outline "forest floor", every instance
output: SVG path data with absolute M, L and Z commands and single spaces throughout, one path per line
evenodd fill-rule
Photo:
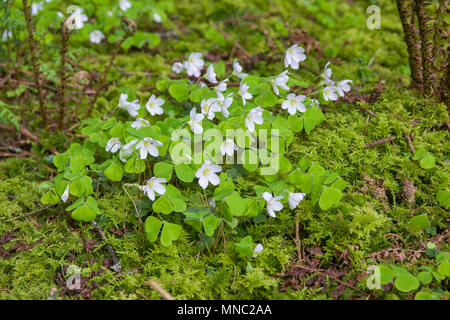
M 53 287 L 58 289 L 58 299 L 162 299 L 161 295 L 146 283 L 151 278 L 177 299 L 414 299 L 414 293 L 402 293 L 389 284 L 378 290 L 368 290 L 366 283 L 368 265 L 388 263 L 396 264 L 415 274 L 434 261 L 430 250 L 449 251 L 449 212 L 438 202 L 437 192 L 449 189 L 449 118 L 446 106 L 421 97 L 409 89 L 409 67 L 402 29 L 394 1 L 377 1 L 381 9 L 381 29 L 369 30 L 366 25 L 366 9 L 372 1 L 262 1 L 246 1 L 245 5 L 216 0 L 213 4 L 177 1 L 168 23 L 156 26 L 162 42 L 153 49 L 134 47 L 120 51 L 108 80 L 108 90 L 92 116 L 99 117 L 114 113 L 118 101 L 107 101 L 123 87 L 134 89 L 138 94 L 155 90 L 156 81 L 170 77 L 173 62 L 191 52 L 202 52 L 209 61 L 225 60 L 229 68 L 234 58 L 238 58 L 247 73 L 269 75 L 276 72 L 268 61 L 281 61 L 285 49 L 295 42 L 306 48 L 308 57 L 303 74 L 308 80 L 319 77 L 327 61 L 332 61 L 333 71 L 341 79 L 353 79 L 352 91 L 343 99 L 323 109 L 325 121 L 309 134 L 303 132 L 295 136 L 289 156 L 294 159 L 306 157 L 337 173 L 349 183 L 340 205 L 326 212 L 307 206 L 303 207 L 298 224 L 292 214 L 282 213 L 272 220 L 245 224 L 243 228 L 227 235 L 226 243 L 212 249 L 202 248 L 202 238 L 186 232 L 170 247 L 140 241 L 137 236 L 138 226 L 132 203 L 120 189 L 105 189 L 97 200 L 102 213 L 97 221 L 107 237 L 102 239 L 91 224 L 81 224 L 73 220 L 62 206 L 42 206 L 39 184 L 55 175 L 50 149 L 65 150 L 67 140 L 76 141 L 83 139 L 77 123 L 68 136 L 46 134 L 28 107 L 37 103 L 26 83 L 8 91 L 1 89 L 0 98 L 22 117 L 21 124 L 33 134 L 27 135 L 4 130 L 0 133 L 0 299 L 47 299 Z M 74 50 L 73 55 L 79 67 L 97 76 L 108 58 L 108 48 Z M 263 253 L 253 261 L 251 272 L 233 249 L 238 237 L 248 233 L 265 247 Z M 81 289 L 69 290 L 66 286 L 67 271 L 70 264 L 81 268 Z M 432 169 L 423 169 L 412 154 L 423 147 L 435 157 L 436 163 Z M 226 40 L 222 47 L 208 39 L 207 30 L 212 24 L 219 27 Z M 124 271 L 118 274 L 109 268 L 113 263 L 106 244 L 114 248 Z M 427 215 L 430 226 L 421 230 L 411 224 L 412 217 Z M 198 200 L 187 188 L 182 194 L 193 203 Z M 237 181 L 239 189 L 247 189 L 250 181 Z M 389 141 L 371 146 L 366 145 L 389 137 Z M 73 113 L 84 106 L 75 104 Z M 439 288 L 438 284 L 422 287 Z

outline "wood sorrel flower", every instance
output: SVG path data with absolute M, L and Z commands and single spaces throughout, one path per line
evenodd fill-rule
M 154 201 L 155 199 L 155 192 L 161 195 L 162 195 L 166 192 L 166 188 L 165 187 L 162 183 L 166 183 L 168 181 L 164 178 L 153 177 L 147 181 L 145 185 L 141 187 L 141 190 L 148 196 L 150 200 Z
M 191 110 L 190 115 L 190 120 L 188 123 L 191 129 L 194 134 L 200 134 L 204 131 L 203 130 L 201 123 L 202 119 L 203 121 L 204 115 L 202 114 L 197 114 L 196 111 L 195 107 Z
M 100 44 L 103 39 L 105 38 L 104 34 L 100 31 L 98 30 L 94 30 L 89 34 L 90 40 L 91 43 Z
M 332 101 L 336 101 L 338 98 L 337 92 L 337 88 L 333 86 L 328 86 L 323 89 L 323 96 L 326 101 L 330 100 Z
M 220 148 L 222 156 L 223 155 L 228 154 L 226 155 L 231 156 L 235 153 L 233 152 L 238 150 L 238 148 L 233 139 L 227 139 L 221 144 Z
M 126 11 L 132 7 L 130 6 L 132 6 L 130 1 L 128 0 L 119 0 L 119 6 L 122 11 Z
M 304 198 L 307 195 L 304 193 L 289 193 L 288 203 L 291 210 L 295 209 Z
M 112 137 L 107 143 L 105 150 L 107 152 L 111 151 L 113 153 L 117 152 L 121 147 L 121 143 L 119 138 L 115 137 Z
M 215 73 L 213 65 L 211 64 L 207 69 L 207 78 L 209 82 L 214 84 L 218 82 L 216 78 L 216 73 Z
M 352 80 L 343 80 L 339 82 L 336 88 L 337 92 L 340 95 L 338 96 L 344 97 L 344 92 L 348 92 L 352 89 L 351 88 L 349 84 L 350 83 L 352 83 Z
M 122 147 L 119 153 L 119 158 L 122 162 L 126 162 L 127 161 L 126 157 L 133 153 L 134 149 L 133 150 L 133 146 L 135 146 L 138 141 L 138 139 L 134 139 Z
M 262 115 L 263 109 L 262 109 L 258 107 L 251 110 L 247 115 L 245 119 L 245 125 L 251 133 L 252 132 L 255 130 L 255 123 L 260 125 L 263 123 L 263 119 Z
M 282 107 L 283 109 L 287 109 L 289 114 L 294 115 L 297 111 L 297 110 L 301 112 L 306 112 L 306 108 L 304 105 L 301 101 L 305 101 L 306 97 L 305 95 L 300 95 L 296 96 L 295 94 L 288 94 L 287 99 L 282 103 Z
M 161 107 L 164 103 L 165 101 L 161 98 L 156 98 L 156 96 L 154 95 L 152 95 L 146 104 L 146 108 L 149 113 L 153 116 L 156 114 L 160 115 L 164 113 L 164 109 Z
M 128 112 L 132 117 L 136 117 L 138 115 L 138 111 L 140 108 L 140 106 L 137 99 L 131 102 L 127 102 L 128 96 L 126 93 L 122 93 L 119 98 L 119 105 L 122 109 L 126 109 Z
M 297 70 L 299 67 L 299 62 L 306 60 L 306 55 L 304 54 L 305 50 L 301 47 L 300 48 L 297 44 L 293 44 L 286 52 L 284 62 L 286 69 L 290 65 L 292 69 Z
M 158 157 L 159 156 L 159 152 L 156 146 L 162 146 L 164 145 L 160 142 L 151 138 L 147 137 L 142 140 L 136 145 L 136 149 L 140 149 L 140 157 L 141 159 L 145 159 L 147 158 L 147 154 L 149 154 L 154 157 Z
M 242 67 L 239 63 L 237 59 L 235 59 L 233 63 L 233 68 L 234 72 L 238 78 L 243 79 L 247 76 L 249 75 L 247 74 L 242 72 L 243 68 Z
M 272 82 L 273 89 L 276 95 L 279 95 L 279 91 L 278 87 L 282 88 L 282 89 L 290 91 L 289 90 L 289 88 L 286 83 L 289 79 L 289 77 L 287 74 L 287 70 L 277 76 Z
M 131 125 L 132 128 L 139 129 L 143 127 L 146 127 L 150 125 L 149 121 L 146 120 L 142 118 L 137 118 Z
M 221 172 L 222 168 L 218 165 L 212 165 L 210 161 L 206 160 L 203 164 L 197 171 L 195 175 L 199 180 L 198 182 L 200 186 L 204 189 L 206 189 L 209 183 L 216 186 L 220 183 L 220 179 L 216 173 Z
M 153 14 L 153 18 L 156 23 L 161 23 L 162 19 L 160 15 L 155 12 Z
M 226 90 L 227 89 L 227 85 L 226 82 L 230 80 L 228 79 L 223 79 L 225 80 L 221 81 L 217 87 L 217 92 L 222 92 Z
M 197 78 L 200 77 L 201 71 L 203 69 L 204 65 L 204 61 L 202 58 L 202 53 L 196 52 L 192 53 L 191 53 L 188 59 L 185 63 L 185 67 L 189 76 L 193 76 Z
M 184 68 L 184 67 L 183 63 L 179 62 L 175 62 L 172 66 L 172 71 L 173 71 L 178 74 L 182 72 L 183 72 Z
M 228 109 L 231 104 L 232 104 L 233 100 L 232 96 L 231 98 L 232 93 L 231 93 L 225 97 L 218 91 L 217 92 L 217 98 L 215 102 L 217 105 L 219 109 L 225 117 L 229 117 L 229 113 Z
M 275 196 L 274 198 L 272 194 L 268 192 L 264 192 L 262 195 L 264 199 L 266 202 L 266 208 L 270 216 L 275 218 L 276 216 L 275 212 L 283 209 L 283 205 L 279 201 L 284 197 L 282 196 Z
M 261 253 L 264 248 L 262 244 L 257 244 L 254 249 L 253 252 L 253 258 L 255 258 Z
M 68 200 L 69 194 L 69 182 L 66 187 L 64 192 L 63 193 L 61 197 L 61 199 L 64 203 Z
M 239 90 L 239 94 L 240 94 L 242 98 L 243 103 L 244 107 L 246 103 L 246 100 L 253 98 L 252 94 L 248 92 L 249 86 L 241 81 Z
M 206 116 L 209 120 L 213 120 L 215 117 L 215 112 L 220 112 L 221 110 L 220 106 L 216 103 L 216 99 L 215 98 L 211 98 L 209 99 L 203 99 L 201 102 L 201 113 Z

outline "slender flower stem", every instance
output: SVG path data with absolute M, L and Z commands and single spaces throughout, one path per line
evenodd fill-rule
M 68 43 L 70 36 L 70 31 L 67 26 L 67 22 L 69 17 L 62 22 L 61 29 L 62 44 L 60 52 L 61 57 L 60 72 L 60 81 L 59 102 L 60 104 L 58 126 L 59 130 L 63 129 L 65 114 L 65 91 L 67 79 L 67 70 L 66 66 L 67 62 L 67 57 Z
M 42 74 L 40 70 L 40 65 L 39 61 L 37 57 L 37 45 L 35 40 L 33 36 L 35 32 L 32 22 L 31 14 L 31 10 L 27 0 L 23 0 L 24 13 L 27 27 L 29 44 L 30 46 L 31 61 L 33 68 L 33 74 L 34 80 L 36 87 L 38 99 L 39 100 L 40 112 L 45 128 L 49 127 L 48 126 L 48 122 L 47 111 L 45 104 L 45 100 L 44 93 L 42 87 L 42 81 L 41 83 Z
M 105 86 L 106 79 L 123 42 L 130 37 L 136 32 L 136 25 L 134 21 L 128 18 L 122 17 L 122 25 L 125 31 L 125 33 L 121 40 L 117 42 L 115 47 L 111 55 L 107 66 L 105 71 L 102 75 L 99 85 L 94 97 L 91 101 L 89 111 L 88 109 L 87 118 L 91 115 L 96 102 L 100 94 L 103 90 Z

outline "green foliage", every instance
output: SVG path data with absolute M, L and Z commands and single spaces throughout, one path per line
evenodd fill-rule
M 20 238 L 30 244 L 43 240 L 30 250 L 15 253 L 0 264 L 0 299 L 45 298 L 71 256 L 79 266 L 90 260 L 80 238 L 80 230 L 89 231 L 89 223 L 75 229 L 72 220 L 61 217 L 61 206 L 72 214 L 80 207 L 80 218 L 90 219 L 93 211 L 127 272 L 119 279 L 101 264 L 109 255 L 101 246 L 89 252 L 96 261 L 91 268 L 102 271 L 91 280 L 100 286 L 91 293 L 95 299 L 138 299 L 136 289 L 151 299 L 160 299 L 159 294 L 143 285 L 148 278 L 154 278 L 178 299 L 326 299 L 331 297 L 335 284 L 332 279 L 327 289 L 307 287 L 279 292 L 283 279 L 273 277 L 296 259 L 295 220 L 299 220 L 299 236 L 307 254 L 310 246 L 319 246 L 324 254 L 316 256 L 324 269 L 331 262 L 339 261 L 345 249 L 349 278 L 355 276 L 367 254 L 388 248 L 393 244 L 386 234 L 398 234 L 407 245 L 424 239 L 431 226 L 439 234 L 447 228 L 448 170 L 443 142 L 448 140 L 448 132 L 443 125 L 448 116 L 445 105 L 416 97 L 412 92 L 398 88 L 408 86 L 407 57 L 395 4 L 383 0 L 383 28 L 375 31 L 357 27 L 365 24 L 364 9 L 359 4 L 313 1 L 298 3 L 275 0 L 271 3 L 249 1 L 245 3 L 188 3 L 184 1 L 132 2 L 133 7 L 121 14 L 138 19 L 138 32 L 124 44 L 108 77 L 108 90 L 96 105 L 92 117 L 74 130 L 88 138 L 73 137 L 82 150 L 63 147 L 66 136 L 39 134 L 43 144 L 66 152 L 47 159 L 7 159 L 0 162 L 0 187 L 1 235 L 13 229 L 20 229 Z M 262 176 L 260 169 L 268 164 L 263 154 L 257 154 L 260 164 L 225 165 L 217 187 L 208 186 L 204 195 L 194 176 L 198 166 L 174 164 L 163 149 L 173 149 L 169 138 L 173 130 L 189 120 L 188 112 L 205 98 L 215 97 L 215 89 L 191 84 L 170 72 L 171 65 L 193 51 L 206 52 L 218 60 L 211 60 L 220 81 L 231 74 L 231 61 L 220 61 L 221 52 L 234 52 L 237 57 L 245 54 L 238 48 L 233 49 L 235 40 L 255 58 L 248 64 L 241 59 L 253 97 L 244 108 L 235 86 L 228 89 L 234 99 L 228 118 L 218 116 L 212 125 L 204 119 L 203 127 L 244 128 L 244 115 L 252 108 L 261 105 L 264 110 L 264 124 L 255 128 L 259 138 L 261 128 L 280 130 L 283 143 L 277 147 L 268 139 L 267 156 L 279 160 L 279 172 Z M 300 27 L 319 40 L 319 46 L 312 45 L 307 67 L 291 73 L 288 85 L 298 94 L 303 94 L 304 88 L 314 86 L 328 58 L 339 58 L 332 72 L 343 79 L 353 79 L 361 97 L 370 94 L 378 81 L 383 81 L 385 89 L 375 102 L 360 105 L 378 114 L 366 124 L 366 116 L 351 103 L 341 101 L 321 109 L 306 104 L 307 112 L 290 116 L 279 109 L 285 92 L 277 97 L 273 92 L 269 81 L 285 67 L 279 64 L 289 36 Z M 103 70 L 116 41 L 122 36 L 117 20 L 119 11 L 116 3 L 80 1 L 91 21 L 70 38 L 73 62 L 95 75 Z M 401 299 L 415 293 L 415 299 L 439 299 L 449 297 L 445 290 L 448 279 L 441 279 L 448 268 L 442 252 L 430 247 L 418 261 L 431 270 L 401 265 L 421 283 L 418 289 L 403 292 L 394 287 L 392 294 Z M 36 38 L 41 38 L 44 76 L 57 84 L 58 28 L 48 29 L 49 24 L 59 25 L 55 12 L 62 9 L 52 1 L 34 19 L 37 27 Z M 151 137 L 164 143 L 159 156 L 141 160 L 138 153 L 121 161 L 118 153 L 104 152 L 108 139 L 118 136 L 123 145 L 135 138 Z M 152 201 L 135 188 L 130 192 L 143 219 L 147 242 L 140 242 L 139 223 L 133 204 L 122 191 L 122 185 L 139 181 L 143 184 L 151 176 L 167 178 L 166 193 Z M 23 102 L 33 88 L 20 85 L 3 94 L 3 101 L 25 104 L 15 114 L 27 117 L 26 127 L 40 132 L 41 125 L 34 115 L 35 101 Z M 118 98 L 123 91 L 141 102 L 139 116 L 150 120 L 152 128 L 130 130 L 130 117 L 116 107 Z M 0 9 L 0 35 L 6 26 L 13 31 L 11 62 L 15 63 L 14 52 L 25 42 L 21 11 L 12 6 L 13 12 L 5 18 Z M 283 196 L 284 209 L 273 219 L 268 217 L 261 196 L 264 191 Z M 154 85 L 165 102 L 163 115 L 148 116 L 143 105 Z M 385 182 L 387 202 L 378 201 L 372 188 L 364 193 L 363 173 Z M 245 257 L 236 249 L 246 235 L 264 243 L 264 254 L 248 263 L 253 251 L 253 239 Z M 417 188 L 416 198 L 410 209 L 401 198 L 403 178 L 411 180 Z M 43 203 L 60 205 L 28 218 L 7 223 L 3 221 L 40 208 L 36 201 L 40 196 Z M 415 148 L 422 147 L 428 152 L 419 159 L 414 159 L 403 136 L 406 131 L 412 133 Z M 307 192 L 307 197 L 291 212 L 287 204 L 288 192 Z M 403 290 L 413 288 L 414 280 L 399 278 L 399 271 L 387 266 L 393 277 L 385 283 L 398 281 Z M 89 31 L 100 29 L 108 38 L 100 45 L 88 44 Z M 363 150 L 365 144 L 392 135 L 396 142 Z M 270 13 L 254 23 L 248 23 L 241 12 Z M 6 43 L 0 40 L 0 60 L 6 57 Z M 167 223 L 178 225 L 181 234 L 169 226 L 163 238 L 163 226 Z M 154 10 L 162 16 L 162 27 L 152 20 Z M 179 84 L 185 88 L 173 95 L 168 88 Z M 248 143 L 238 141 L 248 155 L 253 152 Z M 69 199 L 63 205 L 61 198 L 69 184 Z M 54 179 L 39 186 L 29 181 L 46 180 L 49 175 Z M 84 232 L 87 240 L 99 241 L 94 233 Z M 90 197 L 96 201 L 98 212 L 87 204 Z M 125 216 L 126 232 L 118 236 Z M 231 16 L 237 16 L 233 23 L 223 23 Z M 87 94 L 78 105 L 83 106 L 89 100 Z M 73 110 L 83 118 L 83 107 Z M 209 21 L 214 21 L 222 30 L 210 26 Z M 33 147 L 31 153 L 42 154 L 40 149 Z M 424 262 L 424 256 L 433 258 L 433 263 Z M 241 81 L 234 77 L 229 81 L 234 85 Z M 206 203 L 211 199 L 216 201 L 215 207 Z M 51 105 L 53 92 L 46 97 Z M 345 289 L 344 299 L 353 290 Z M 113 8 L 113 18 L 105 15 Z M 292 18 L 293 9 L 301 14 Z M 54 175 L 45 166 L 58 171 Z M 293 29 L 284 26 L 287 20 Z
M 4 123 L 4 124 L 12 126 L 18 131 L 20 130 L 19 118 L 11 111 L 8 105 L 1 101 L 0 102 L 0 123 Z

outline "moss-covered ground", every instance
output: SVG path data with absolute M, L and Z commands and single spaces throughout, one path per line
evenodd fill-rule
M 214 249 L 205 249 L 196 234 L 186 232 L 169 248 L 139 240 L 137 233 L 138 221 L 131 202 L 121 190 L 103 190 L 99 203 L 102 213 L 99 222 L 107 237 L 103 242 L 90 224 L 80 224 L 72 220 L 62 207 L 52 207 L 30 215 L 22 216 L 41 208 L 39 184 L 52 176 L 51 165 L 37 144 L 30 150 L 38 156 L 1 159 L 0 167 L 0 299 L 46 299 L 52 288 L 58 288 L 60 299 L 161 299 L 160 295 L 144 283 L 153 278 L 177 299 L 303 299 L 362 298 L 393 298 L 382 290 L 370 292 L 362 279 L 367 268 L 374 260 L 396 262 L 414 272 L 429 261 L 422 245 L 434 236 L 438 251 L 450 251 L 448 237 L 441 239 L 439 235 L 448 234 L 449 212 L 436 199 L 437 191 L 449 189 L 449 133 L 446 123 L 449 119 L 446 106 L 421 97 L 409 89 L 409 71 L 406 48 L 394 1 L 375 1 L 381 8 L 381 30 L 368 30 L 366 8 L 374 1 L 271 1 L 251 0 L 241 4 L 237 1 L 176 1 L 176 12 L 161 32 L 174 31 L 175 35 L 164 38 L 156 49 L 121 51 L 108 79 L 108 92 L 100 100 L 93 116 L 114 115 L 116 102 L 107 100 L 122 87 L 134 88 L 138 96 L 147 97 L 158 79 L 170 77 L 173 60 L 193 51 L 208 53 L 207 57 L 232 61 L 231 52 L 241 60 L 246 71 L 267 75 L 274 73 L 266 60 L 281 61 L 284 50 L 292 42 L 310 46 L 307 68 L 300 69 L 300 75 L 308 79 L 316 79 L 327 60 L 333 61 L 333 71 L 340 79 L 354 79 L 351 98 L 329 106 L 325 111 L 326 120 L 308 135 L 304 132 L 296 135 L 288 157 L 298 159 L 304 156 L 341 175 L 349 184 L 340 205 L 326 212 L 304 205 L 294 213 L 280 213 L 277 218 L 259 223 L 242 223 L 235 233 L 226 234 L 226 242 Z M 296 280 L 291 268 L 299 259 L 296 242 L 296 216 L 303 259 L 323 270 L 334 268 L 345 273 L 335 277 L 350 284 L 339 294 L 336 289 L 341 284 L 330 278 L 326 282 Z M 263 253 L 251 262 L 253 270 L 248 272 L 245 261 L 234 250 L 235 241 L 248 234 L 265 246 Z M 105 46 L 96 53 L 89 51 L 78 62 L 87 70 L 103 70 L 109 53 Z M 64 273 L 71 264 L 82 267 L 83 286 L 81 291 L 71 292 L 64 288 Z M 424 148 L 436 157 L 436 166 L 431 169 L 423 169 L 413 157 L 405 134 L 412 136 L 415 149 Z M 220 48 L 203 35 L 212 21 L 226 34 L 226 45 Z M 433 227 L 429 231 L 415 229 L 410 223 L 411 218 L 426 213 Z M 112 264 L 105 243 L 112 244 L 125 272 L 118 274 L 108 268 Z M 67 137 L 43 135 L 43 144 L 61 146 Z M 366 144 L 389 136 L 396 137 L 393 141 L 364 149 Z M 186 188 L 183 192 L 193 206 L 200 199 Z M 393 248 L 405 252 L 406 258 L 399 253 L 380 257 L 379 253 Z M 237 187 L 244 191 L 251 187 L 252 181 L 240 179 Z M 408 193 L 405 180 L 411 181 L 417 192 Z M 39 126 L 31 121 L 27 127 L 39 131 Z M 18 99 L 17 106 L 34 103 Z M 421 251 L 417 256 L 408 254 L 406 250 Z M 237 43 L 241 44 L 247 52 L 235 48 Z M 358 107 L 372 111 L 376 116 L 372 116 Z M 404 299 L 407 295 L 396 292 L 396 296 Z M 310 272 L 308 280 L 316 275 Z

